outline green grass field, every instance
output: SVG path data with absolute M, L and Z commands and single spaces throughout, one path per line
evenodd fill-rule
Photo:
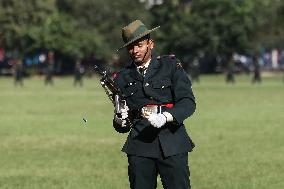
M 84 87 L 75 89 L 72 85 L 72 78 L 55 78 L 55 87 L 43 86 L 43 78 L 32 78 L 25 80 L 24 87 L 14 87 L 12 79 L 1 77 L 0 82 L 0 189 L 7 189 L 129 189 L 127 170 L 127 157 L 120 151 L 127 135 L 118 134 L 112 128 L 113 108 L 96 78 L 86 79 Z M 197 110 L 193 116 L 186 120 L 187 129 L 197 146 L 189 157 L 190 164 L 192 188 L 197 189 L 280 189 L 284 188 L 284 84 L 281 76 L 272 76 L 263 78 L 264 82 L 260 85 L 251 85 L 249 76 L 237 76 L 237 84 L 229 85 L 224 82 L 224 77 L 222 75 L 201 77 L 201 83 L 192 85 L 197 101 Z M 86 124 L 82 119 L 87 118 Z M 160 181 L 158 188 L 162 188 Z

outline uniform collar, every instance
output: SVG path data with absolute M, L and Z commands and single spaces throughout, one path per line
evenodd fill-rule
M 147 80 L 153 76 L 155 74 L 156 74 L 157 71 L 160 66 L 160 63 L 157 59 L 157 57 L 152 57 L 151 62 L 150 62 L 148 67 L 147 70 L 145 77 L 146 81 Z
M 146 68 L 147 69 L 151 61 L 151 59 L 150 59 L 145 63 L 146 64 L 142 66 L 141 64 L 141 66 L 137 66 L 137 69 L 142 68 Z
M 133 62 L 131 67 L 130 65 L 130 76 L 138 80 L 143 81 L 143 79 L 149 78 L 156 73 L 157 70 L 155 69 L 159 68 L 160 65 L 160 61 L 157 60 L 157 58 L 158 57 L 152 56 L 151 60 L 148 62 L 146 64 L 148 63 L 147 68 L 147 72 L 145 76 L 145 78 L 143 78 L 143 76 L 138 72 L 138 68 Z

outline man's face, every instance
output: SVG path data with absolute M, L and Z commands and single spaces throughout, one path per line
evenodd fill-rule
M 151 50 L 153 49 L 154 45 L 154 44 L 153 40 L 145 38 L 143 38 L 134 42 L 128 46 L 127 45 L 127 49 L 131 57 L 136 65 L 139 66 L 145 64 L 151 57 Z

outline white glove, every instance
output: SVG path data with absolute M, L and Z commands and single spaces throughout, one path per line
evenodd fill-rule
M 145 116 L 151 124 L 153 126 L 157 128 L 160 128 L 168 122 L 174 121 L 173 120 L 173 116 L 168 112 L 165 112 L 161 113 L 157 113 L 159 114 L 153 113 Z
M 121 119 L 125 119 L 128 118 L 128 111 L 129 109 L 127 105 L 125 105 L 125 107 L 121 109 Z
M 119 113 L 115 112 L 114 118 L 115 122 L 124 127 L 125 125 L 126 127 L 126 118 L 128 118 L 128 111 L 129 109 L 127 105 L 124 106 L 124 107 L 120 109 L 120 112 L 122 113 L 117 114 Z M 121 115 L 121 116 L 120 118 L 119 114 Z
M 167 120 L 166 116 L 164 114 L 160 113 L 156 114 L 157 113 L 154 113 L 150 114 L 150 115 L 146 117 L 150 123 L 153 127 L 160 128 L 164 125 L 166 124 Z

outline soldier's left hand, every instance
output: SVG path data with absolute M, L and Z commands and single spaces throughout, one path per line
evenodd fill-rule
M 166 124 L 167 120 L 166 116 L 164 114 L 160 113 L 156 114 L 157 113 L 153 113 L 148 116 L 146 116 L 146 117 L 152 126 L 156 128 L 160 128 L 164 125 Z

